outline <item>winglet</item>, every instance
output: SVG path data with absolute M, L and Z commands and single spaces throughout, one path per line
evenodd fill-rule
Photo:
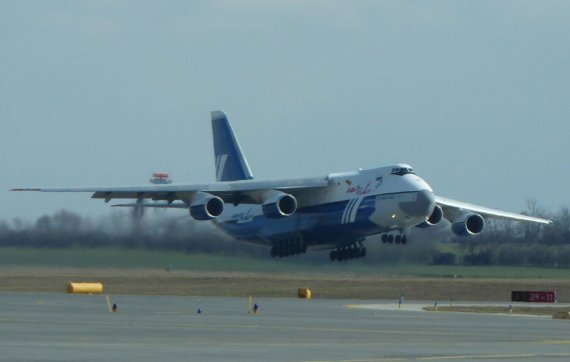
M 254 178 L 252 174 L 246 159 L 243 154 L 240 146 L 234 134 L 227 116 L 223 111 L 212 111 L 211 116 L 213 137 L 216 172 L 216 181 L 231 181 L 251 179 Z

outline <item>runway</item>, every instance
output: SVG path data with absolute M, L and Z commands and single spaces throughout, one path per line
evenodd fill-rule
M 173 361 L 181 360 L 200 361 L 357 361 L 361 362 L 384 361 L 493 361 L 512 360 L 541 361 L 546 359 L 565 361 L 570 359 L 570 322 L 541 317 L 524 317 L 512 315 L 486 315 L 421 311 L 406 304 L 404 310 L 398 310 L 393 302 L 373 302 L 382 308 L 366 309 L 354 307 L 364 302 L 347 300 L 254 299 L 260 306 L 259 315 L 248 314 L 248 298 L 216 298 L 161 296 L 111 296 L 111 302 L 118 304 L 117 313 L 110 313 L 104 296 L 1 293 L 0 298 L 0 361 Z M 202 314 L 197 313 L 198 308 L 203 310 Z

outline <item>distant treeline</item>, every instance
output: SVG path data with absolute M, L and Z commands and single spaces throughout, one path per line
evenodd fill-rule
M 63 210 L 51 215 L 43 216 L 31 223 L 18 219 L 10 221 L 0 221 L 0 247 L 66 248 L 71 247 L 82 247 L 86 248 L 105 247 L 158 249 L 230 256 L 248 256 L 254 258 L 269 258 L 269 248 L 238 241 L 229 237 L 209 223 L 194 221 L 190 216 L 165 213 L 152 213 L 137 221 L 129 212 L 116 212 L 96 220 Z M 366 259 L 358 259 L 359 263 L 380 263 L 409 262 L 442 264 L 493 265 L 570 267 L 570 213 L 568 207 L 563 207 L 556 213 L 549 214 L 537 208 L 534 203 L 529 203 L 529 213 L 554 220 L 554 225 L 543 225 L 502 221 L 488 222 L 483 233 L 475 237 L 459 237 L 450 239 L 454 247 L 440 248 L 438 241 L 410 241 L 407 246 L 382 244 L 378 238 L 366 242 L 368 253 Z M 328 262 L 328 252 L 310 252 L 304 255 L 292 257 L 287 260 L 314 263 Z
M 212 253 L 228 255 L 245 254 L 257 254 L 260 250 L 254 246 L 244 245 L 229 238 L 217 230 L 212 226 L 192 221 L 190 217 L 151 217 L 140 220 L 135 219 L 128 212 L 116 212 L 96 220 L 82 217 L 65 209 L 52 215 L 45 215 L 30 223 L 17 219 L 10 222 L 0 222 L 0 246 L 48 248 L 89 247 L 107 247 L 164 249 L 195 253 Z
M 195 221 L 187 214 L 165 213 L 160 211 L 156 213 L 151 212 L 138 222 L 129 212 L 116 212 L 96 220 L 80 216 L 71 212 L 63 210 L 51 215 L 42 216 L 33 222 L 27 222 L 20 219 L 9 221 L 0 221 L 0 247 L 66 248 L 73 247 L 93 248 L 106 247 L 156 249 L 227 256 L 244 256 L 268 259 L 270 248 L 232 239 L 210 223 Z M 368 257 L 359 261 L 373 264 L 402 261 L 429 263 L 438 252 L 434 243 L 419 243 L 413 247 L 405 247 L 398 245 L 382 245 L 379 240 L 367 243 Z M 288 261 L 307 263 L 329 263 L 329 252 L 310 252 L 306 254 L 287 258 Z

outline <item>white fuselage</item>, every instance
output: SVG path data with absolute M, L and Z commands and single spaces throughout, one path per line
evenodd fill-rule
M 300 234 L 312 247 L 324 244 L 334 245 L 344 240 L 350 241 L 371 235 L 396 230 L 403 232 L 416 225 L 426 221 L 432 212 L 435 205 L 432 189 L 424 180 L 414 174 L 410 166 L 401 164 L 392 166 L 342 173 L 334 173 L 327 176 L 328 186 L 320 190 L 298 191 L 294 196 L 301 201 L 295 214 L 284 218 L 276 219 L 265 218 L 260 204 L 241 204 L 237 206 L 228 205 L 223 215 L 215 221 L 218 226 L 236 238 L 256 242 L 271 242 L 275 239 L 279 240 Z

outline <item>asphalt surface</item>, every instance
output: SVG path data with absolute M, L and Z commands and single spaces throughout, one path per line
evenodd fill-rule
M 160 296 L 111 296 L 111 302 L 119 306 L 116 314 L 109 311 L 105 296 L 46 294 L 2 293 L 0 297 L 0 361 L 226 361 L 470 361 L 522 360 L 527 361 L 570 360 L 570 321 L 538 317 L 435 312 L 420 311 L 421 303 L 404 303 L 402 310 L 398 310 L 394 302 L 375 302 L 376 307 L 360 308 L 363 302 L 343 300 L 253 299 L 261 306 L 258 315 L 248 314 L 248 298 L 215 298 Z

